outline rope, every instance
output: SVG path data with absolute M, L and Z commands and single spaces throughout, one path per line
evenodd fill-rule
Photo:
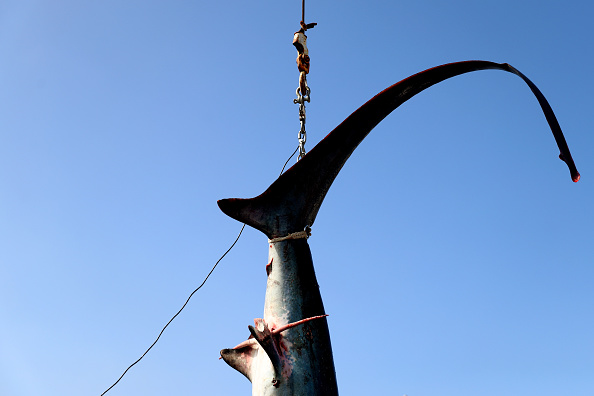
M 186 301 L 176 314 L 171 318 L 163 328 L 155 340 L 148 349 L 144 352 L 140 358 L 139 358 L 127 368 L 114 384 L 100 395 L 103 396 L 117 384 L 131 368 L 143 359 L 144 357 L 153 347 L 159 340 L 161 336 L 169 325 L 182 311 L 186 306 L 194 294 L 204 285 L 219 263 L 229 252 L 235 245 L 239 239 L 245 227 L 244 223 L 238 235 L 233 243 L 223 255 L 219 259 L 212 268 L 204 280 L 189 296 Z
M 279 175 L 279 176 L 283 174 L 284 170 L 288 163 L 291 159 L 297 152 L 299 150 L 299 146 L 298 146 L 287 160 L 284 165 Z
M 301 231 L 292 233 L 286 236 L 270 239 L 267 241 L 270 243 L 275 243 L 287 240 L 308 238 L 311 234 L 311 229 L 308 227 L 306 227 L 306 230 Z
M 183 305 L 178 311 L 167 323 L 163 328 L 155 340 L 145 352 L 136 361 L 126 368 L 126 369 L 121 375 L 108 389 L 103 392 L 100 396 L 103 396 L 115 386 L 120 382 L 120 381 L 132 367 L 141 361 L 144 357 L 156 344 L 166 329 L 171 323 L 182 311 L 185 308 L 192 297 L 200 288 L 202 288 L 221 260 L 228 254 L 238 241 L 245 227 L 245 224 L 243 224 L 241 229 L 235 240 L 232 244 L 227 250 L 218 260 L 214 265 L 203 281 L 189 296 Z M 291 155 L 287 160 L 281 170 L 281 176 L 290 159 L 295 155 L 296 151 L 297 153 L 298 147 Z

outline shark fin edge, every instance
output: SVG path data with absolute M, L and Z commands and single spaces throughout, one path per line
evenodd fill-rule
M 245 376 L 248 380 L 252 381 L 251 374 L 251 363 L 257 351 L 256 349 L 250 346 L 245 347 L 240 349 L 224 349 L 220 351 L 221 358 L 230 366 Z

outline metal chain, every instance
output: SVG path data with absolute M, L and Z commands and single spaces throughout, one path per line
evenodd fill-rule
M 305 146 L 307 137 L 305 127 L 306 119 L 306 115 L 305 102 L 310 102 L 310 88 L 306 86 L 306 94 L 304 95 L 301 94 L 301 86 L 296 89 L 297 99 L 292 100 L 295 104 L 299 104 L 299 113 L 300 129 L 298 133 L 299 151 L 298 161 L 306 155 Z

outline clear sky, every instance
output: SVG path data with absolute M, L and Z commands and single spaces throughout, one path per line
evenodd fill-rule
M 361 104 L 386 87 L 414 73 L 443 63 L 473 59 L 508 62 L 528 76 L 543 92 L 555 110 L 583 180 L 573 184 L 535 98 L 519 77 L 499 71 L 484 71 L 453 78 L 418 95 L 384 120 L 354 153 L 334 183 L 320 211 L 309 240 L 329 322 L 340 394 L 345 395 L 449 396 L 552 395 L 591 396 L 594 392 L 594 185 L 592 2 L 582 1 L 350 1 L 307 0 L 305 21 L 319 23 L 309 34 L 312 100 L 307 106 L 307 149 L 312 147 Z M 0 9 L 0 396 L 99 396 L 144 351 L 235 238 L 242 225 L 218 211 L 217 198 L 257 196 L 272 183 L 297 143 L 298 110 L 293 101 L 297 84 L 296 52 L 291 42 L 301 16 L 301 1 L 77 1 L 3 0 Z M 233 347 L 248 337 L 247 326 L 263 314 L 267 253 L 266 236 L 247 227 L 240 241 L 148 355 L 107 395 L 250 395 L 251 387 L 247 379 L 218 359 L 220 349 Z

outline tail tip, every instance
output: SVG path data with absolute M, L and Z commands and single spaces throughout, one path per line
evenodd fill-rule
M 567 164 L 570 169 L 572 181 L 577 183 L 580 179 L 581 177 L 574 164 L 573 161 L 570 155 L 569 162 L 566 158 L 562 153 L 559 154 L 559 159 L 560 159 Z
M 577 183 L 580 179 L 581 176 L 580 176 L 579 172 L 576 171 L 573 175 L 572 173 L 572 181 Z

